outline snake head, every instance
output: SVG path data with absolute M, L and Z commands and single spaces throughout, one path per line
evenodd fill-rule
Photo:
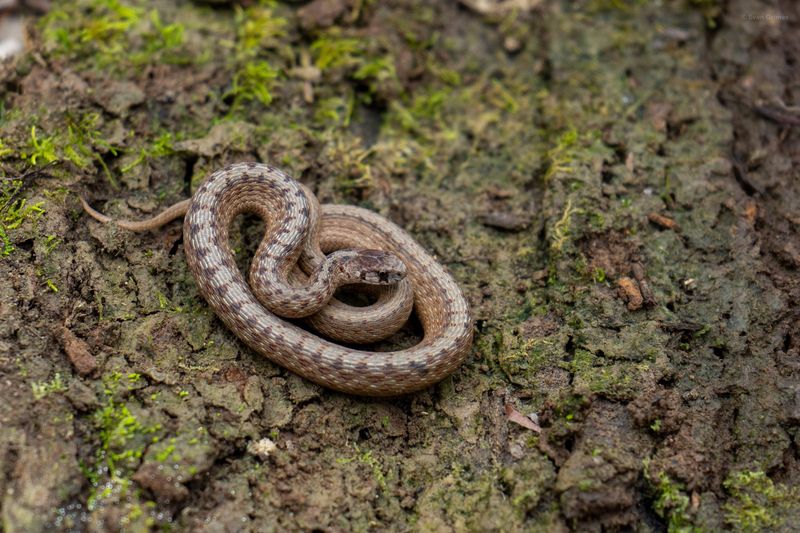
M 354 250 L 341 250 L 335 254 L 340 256 L 339 271 L 343 279 L 342 284 L 363 283 L 374 285 L 390 285 L 398 282 L 405 278 L 407 272 L 405 264 L 394 253 L 378 250 L 358 249 Z

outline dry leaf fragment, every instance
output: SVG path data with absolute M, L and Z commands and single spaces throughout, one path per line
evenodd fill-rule
M 73 333 L 67 327 L 61 327 L 58 331 L 58 337 L 61 342 L 63 348 L 79 375 L 84 376 L 93 373 L 98 366 L 96 359 L 91 353 L 88 344 Z
M 658 226 L 664 229 L 668 229 L 676 231 L 680 231 L 680 227 L 676 221 L 666 216 L 653 212 L 648 215 L 649 221 Z
M 632 311 L 640 309 L 643 303 L 643 298 L 639 288 L 634 281 L 627 277 L 622 277 L 617 282 L 619 289 L 619 294 L 622 299 L 627 302 L 627 308 Z
M 541 427 L 530 418 L 517 410 L 510 404 L 506 403 L 505 406 L 505 415 L 508 420 L 533 431 L 537 433 L 541 433 Z

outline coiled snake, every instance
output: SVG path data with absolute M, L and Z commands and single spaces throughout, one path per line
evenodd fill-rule
M 423 389 L 450 374 L 462 363 L 472 343 L 472 320 L 466 299 L 448 272 L 402 229 L 376 213 L 355 206 L 319 205 L 311 192 L 277 168 L 257 163 L 232 164 L 211 174 L 190 199 L 178 203 L 153 218 L 141 222 L 117 221 L 118 226 L 134 231 L 153 230 L 185 214 L 183 228 L 186 257 L 201 294 L 226 326 L 256 352 L 312 381 L 343 392 L 371 396 L 392 396 Z M 252 261 L 249 286 L 236 266 L 227 231 L 235 216 L 249 211 L 265 219 L 265 234 Z M 419 344 L 393 352 L 364 351 L 340 345 L 312 333 L 283 318 L 302 318 L 324 336 L 348 343 L 370 342 L 387 337 L 399 329 L 409 316 L 412 302 L 425 334 Z M 351 284 L 365 284 L 377 287 L 378 301 L 366 307 L 351 307 L 331 299 L 337 287 Z M 82 198 L 85 211 L 102 223 L 113 220 L 92 209 Z

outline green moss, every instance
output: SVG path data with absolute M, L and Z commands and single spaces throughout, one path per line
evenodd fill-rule
M 444 66 L 435 61 L 433 58 L 429 58 L 427 62 L 427 68 L 434 76 L 447 85 L 454 87 L 460 86 L 462 83 L 462 76 L 458 71 Z
M 791 529 L 800 515 L 800 491 L 797 487 L 793 487 L 781 484 L 776 484 L 763 472 L 742 471 L 734 473 L 724 482 L 724 487 L 732 498 L 723 506 L 726 522 L 735 529 L 744 531 L 782 530 L 787 527 Z
M 286 35 L 286 28 L 288 21 L 284 18 L 275 15 L 273 9 L 263 6 L 256 5 L 246 9 L 237 8 L 235 24 L 237 29 L 237 48 L 240 54 L 247 55 L 255 53 L 259 50 L 277 47 Z
M 595 267 L 595 268 L 592 273 L 592 277 L 594 281 L 598 283 L 602 283 L 606 281 L 606 275 L 605 270 L 599 267 Z
M 272 65 L 265 55 L 265 51 L 276 46 L 285 34 L 286 20 L 273 14 L 272 10 L 262 6 L 254 6 L 247 9 L 239 9 L 236 16 L 237 38 L 234 50 L 234 72 L 232 76 L 232 87 L 223 97 L 231 99 L 231 111 L 238 114 L 246 103 L 257 102 L 265 106 L 269 105 L 273 99 L 271 89 L 281 70 Z
M 23 185 L 23 181 L 19 179 L 7 179 L 0 179 L 0 257 L 5 257 L 12 253 L 15 248 L 10 237 L 9 232 L 18 228 L 27 221 L 36 221 L 45 211 L 43 207 L 44 202 L 29 204 L 27 199 L 19 198 Z
M 341 458 L 337 459 L 337 464 L 347 464 L 356 461 L 369 467 L 372 471 L 373 476 L 377 482 L 380 488 L 384 493 L 387 489 L 387 481 L 380 462 L 376 457 L 374 457 L 371 450 L 366 450 L 362 451 L 358 445 L 354 443 L 353 446 L 356 452 L 356 455 L 350 458 Z
M 556 143 L 552 148 L 548 150 L 546 156 L 547 166 L 543 178 L 546 183 L 557 173 L 568 173 L 572 171 L 570 164 L 573 160 L 574 154 L 574 150 L 578 137 L 577 129 L 571 128 L 560 135 Z
M 149 17 L 151 28 L 143 34 L 144 45 L 142 50 L 132 55 L 131 59 L 133 63 L 139 65 L 158 62 L 163 63 L 184 63 L 189 62 L 188 58 L 174 52 L 184 43 L 184 27 L 179 23 L 166 24 L 162 22 L 160 13 L 156 10 L 150 10 Z
M 31 125 L 30 136 L 27 152 L 22 152 L 22 158 L 27 160 L 31 165 L 44 164 L 49 164 L 59 159 L 56 149 L 54 136 L 37 137 L 36 127 Z
M 257 101 L 266 106 L 270 104 L 272 100 L 270 89 L 274 81 L 278 77 L 279 71 L 271 66 L 266 60 L 254 60 L 245 62 L 238 68 L 233 77 L 233 87 L 224 95 L 233 99 L 232 109 L 238 109 L 246 102 Z
M 646 375 L 651 369 L 651 363 L 647 360 L 634 363 L 629 361 L 623 362 L 610 361 L 605 357 L 598 356 L 588 350 L 581 348 L 577 348 L 571 361 L 561 365 L 574 374 L 573 382 L 575 389 L 585 394 L 598 394 L 610 399 L 623 400 L 629 400 L 635 397 L 641 385 L 642 376 Z
M 540 337 L 525 339 L 513 334 L 510 330 L 503 330 L 496 335 L 496 346 L 492 348 L 490 353 L 486 353 L 487 360 L 498 365 L 511 381 L 523 385 L 535 383 L 535 376 L 543 369 L 561 360 L 563 354 L 560 339 L 553 337 Z
M 7 146 L 6 145 L 3 140 L 0 140 L 0 158 L 4 158 L 8 156 L 15 154 L 15 150 Z
M 428 128 L 438 126 L 442 116 L 442 112 L 445 101 L 450 95 L 450 91 L 445 89 L 433 89 L 427 92 L 422 91 L 413 97 L 408 107 L 399 102 L 392 104 L 393 117 L 404 130 L 424 137 Z
M 93 162 L 99 164 L 113 188 L 119 188 L 117 183 L 100 153 L 109 153 L 114 156 L 118 155 L 116 148 L 106 141 L 103 134 L 99 130 L 98 126 L 102 119 L 98 113 L 88 113 L 76 119 L 68 112 L 65 117 L 67 128 L 67 138 L 62 143 L 63 157 L 70 161 L 82 170 L 88 169 Z
M 649 460 L 644 463 L 645 475 L 649 480 L 655 493 L 653 508 L 660 517 L 668 520 L 668 529 L 669 533 L 684 532 L 689 532 L 694 530 L 687 512 L 690 504 L 689 498 L 685 491 L 685 486 L 670 479 L 666 472 L 660 472 L 655 479 L 650 477 L 649 468 Z
M 125 376 L 120 372 L 114 372 L 103 379 L 105 386 L 105 405 L 94 413 L 92 419 L 97 432 L 98 445 L 95 455 L 95 462 L 93 468 L 84 468 L 84 473 L 92 483 L 93 489 L 90 493 L 87 503 L 88 510 L 93 510 L 103 501 L 113 497 L 118 498 L 126 495 L 131 482 L 129 478 L 140 462 L 147 444 L 157 437 L 156 433 L 161 432 L 161 424 L 148 424 L 142 423 L 126 402 L 116 399 L 119 383 L 124 379 L 130 383 L 138 382 L 137 374 L 132 373 Z
M 60 373 L 56 372 L 53 378 L 48 382 L 35 382 L 31 383 L 32 392 L 35 399 L 39 400 L 53 393 L 63 392 L 67 390 L 66 386 L 62 381 Z
M 587 8 L 591 11 L 599 11 L 616 10 L 629 13 L 636 7 L 646 4 L 647 0 L 591 0 Z
M 175 450 L 175 443 L 176 439 L 172 438 L 167 446 L 161 450 L 155 455 L 155 459 L 159 462 L 164 462 L 172 455 Z
M 329 73 L 331 78 L 341 76 L 356 82 L 353 86 L 362 102 L 371 103 L 378 95 L 387 94 L 395 95 L 403 92 L 397 77 L 394 57 L 386 51 L 380 40 L 357 38 L 343 35 L 340 28 L 332 28 L 324 33 L 313 42 L 310 48 L 315 67 L 324 74 Z
M 360 40 L 352 38 L 346 38 L 339 36 L 337 32 L 332 32 L 319 38 L 312 43 L 311 50 L 314 57 L 315 66 L 323 72 L 330 69 L 352 67 L 356 66 L 361 62 L 360 57 L 364 51 L 364 45 Z
M 314 121 L 326 125 L 338 126 L 345 127 L 349 126 L 354 111 L 356 100 L 352 92 L 346 97 L 342 97 L 338 96 L 319 100 L 315 105 L 314 116 Z
M 554 225 L 552 231 L 552 236 L 550 245 L 551 251 L 555 254 L 560 253 L 570 236 L 570 231 L 572 216 L 582 211 L 574 207 L 572 198 L 568 198 L 560 219 Z
M 44 248 L 45 254 L 48 255 L 53 251 L 60 242 L 60 239 L 55 235 L 48 235 L 45 237 Z
M 569 393 L 562 393 L 560 398 L 557 398 L 553 406 L 550 431 L 554 440 L 564 439 L 573 434 L 576 429 L 582 421 L 584 417 L 584 413 L 590 403 L 588 397 L 579 394 Z
M 360 139 L 356 137 L 331 134 L 331 138 L 325 145 L 320 157 L 336 177 L 335 185 L 338 190 L 344 193 L 371 188 L 373 184 L 373 170 L 367 161 L 371 153 L 370 149 L 365 149 Z
M 72 6 L 53 9 L 41 21 L 45 38 L 52 52 L 61 55 L 76 57 L 86 56 L 94 53 L 109 56 L 114 53 L 120 53 L 124 50 L 122 37 L 141 20 L 142 13 L 141 9 L 126 5 L 118 0 L 94 0 L 90 2 L 75 2 Z M 81 16 L 84 8 L 87 12 L 86 17 Z
M 101 68 L 121 73 L 131 66 L 140 67 L 148 64 L 165 63 L 182 64 L 192 62 L 194 57 L 190 50 L 183 49 L 185 28 L 181 23 L 166 23 L 162 21 L 162 14 L 157 10 L 146 11 L 137 5 L 119 0 L 79 0 L 54 7 L 40 22 L 46 49 L 52 55 L 70 58 L 74 62 L 87 68 Z
M 150 142 L 144 146 L 138 148 L 138 155 L 131 161 L 120 168 L 120 172 L 124 174 L 128 173 L 140 165 L 151 159 L 169 156 L 175 153 L 174 144 L 176 137 L 172 132 L 162 132 Z
M 113 186 L 118 186 L 100 154 L 109 152 L 113 155 L 117 155 L 116 148 L 106 141 L 103 134 L 99 129 L 102 119 L 99 113 L 87 113 L 77 117 L 68 111 L 60 118 L 66 125 L 66 130 L 60 133 L 51 135 L 43 135 L 37 129 L 36 125 L 31 126 L 29 136 L 25 147 L 17 151 L 6 146 L 5 151 L 5 157 L 14 156 L 35 167 L 40 167 L 62 161 L 68 161 L 81 170 L 90 170 L 93 163 L 100 165 L 105 171 L 106 176 Z

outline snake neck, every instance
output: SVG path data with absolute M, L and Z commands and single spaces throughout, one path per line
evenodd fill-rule
M 288 318 L 301 318 L 315 314 L 329 302 L 338 288 L 352 284 L 389 285 L 395 284 L 405 277 L 405 265 L 393 254 L 375 250 L 339 250 L 327 256 L 324 261 L 312 271 L 304 283 L 291 273 L 295 263 L 291 260 L 284 261 L 282 265 L 266 264 L 256 260 L 251 268 L 251 286 L 257 298 L 275 314 Z
M 301 281 L 290 275 L 292 262 L 287 260 L 281 268 L 274 265 L 266 270 L 262 268 L 252 268 L 251 273 L 251 285 L 254 293 L 260 302 L 274 313 L 285 318 L 302 318 L 315 314 L 327 304 L 339 287 L 349 282 L 347 270 L 344 266 L 346 259 L 342 254 L 335 253 L 330 255 L 312 271 L 306 280 Z

